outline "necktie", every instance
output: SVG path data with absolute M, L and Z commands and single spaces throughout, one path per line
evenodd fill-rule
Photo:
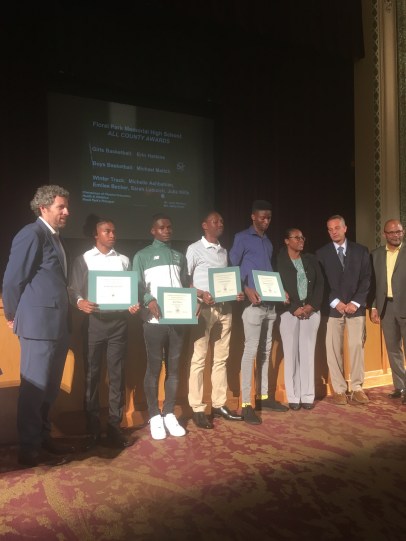
M 344 250 L 343 246 L 339 246 L 337 250 L 338 256 L 342 266 L 344 268 L 345 263 Z

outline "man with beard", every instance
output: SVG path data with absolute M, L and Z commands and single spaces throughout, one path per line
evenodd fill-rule
M 406 248 L 403 243 L 404 231 L 402 224 L 397 219 L 390 219 L 385 223 L 384 230 L 387 245 L 379 247 L 372 251 L 373 277 L 373 289 L 374 299 L 369 317 L 373 323 L 381 323 L 389 359 L 395 390 L 388 395 L 391 399 L 401 398 L 401 403 L 406 405 L 406 378 L 404 356 L 406 340 Z

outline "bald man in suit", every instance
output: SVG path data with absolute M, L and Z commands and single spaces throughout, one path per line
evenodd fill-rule
M 17 412 L 17 424 L 20 446 L 18 461 L 23 466 L 36 466 L 42 463 L 54 465 L 64 462 L 66 457 L 51 458 L 43 452 L 59 455 L 75 450 L 69 446 L 58 445 L 50 436 L 49 410 L 58 395 L 69 343 L 68 320 L 67 266 L 65 252 L 59 238 L 59 230 L 65 226 L 69 215 L 68 206 L 69 192 L 55 184 L 39 187 L 31 203 L 31 208 L 38 219 L 20 230 L 13 240 L 11 251 L 3 282 L 3 300 L 5 316 L 9 326 L 19 338 L 21 350 L 20 372 L 21 376 Z
M 376 248 L 371 254 L 373 269 L 373 298 L 370 318 L 373 323 L 381 323 L 391 368 L 393 381 L 395 389 L 388 396 L 393 399 L 401 398 L 401 403 L 406 405 L 406 377 L 404 351 L 406 344 L 406 247 L 403 241 L 404 237 L 404 228 L 398 219 L 390 219 L 384 225 L 384 235 L 386 239 L 386 245 Z
M 371 272 L 370 257 L 367 248 L 346 238 L 347 227 L 344 218 L 339 215 L 334 215 L 327 220 L 327 230 L 332 241 L 317 251 L 317 256 L 324 272 L 329 291 L 329 315 L 327 324 L 326 343 L 326 350 L 331 382 L 334 391 L 333 402 L 338 405 L 347 405 L 347 384 L 344 374 L 343 349 L 344 328 L 347 328 L 350 359 L 351 387 L 351 398 L 355 403 L 366 404 L 370 401 L 362 388 L 364 377 L 364 347 L 366 332 L 365 318 L 367 297 L 369 292 Z

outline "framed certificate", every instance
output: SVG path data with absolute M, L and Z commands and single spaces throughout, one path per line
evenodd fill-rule
M 198 320 L 196 316 L 197 302 L 197 290 L 193 288 L 158 287 L 157 292 L 157 299 L 161 314 L 159 321 L 160 324 L 197 324 Z
M 252 270 L 255 285 L 257 292 L 261 295 L 261 300 L 266 301 L 280 301 L 284 302 L 286 298 L 279 272 L 273 272 Z
M 210 293 L 217 303 L 230 300 L 236 300 L 237 295 L 241 290 L 240 270 L 238 266 L 233 267 L 219 268 L 208 268 L 209 288 Z
M 88 296 L 89 300 L 98 304 L 100 310 L 127 310 L 130 306 L 138 303 L 138 276 L 136 271 L 104 271 L 88 270 Z

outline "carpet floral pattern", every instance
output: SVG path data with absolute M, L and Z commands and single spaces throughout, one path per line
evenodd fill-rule
M 263 425 L 256 426 L 216 419 L 214 431 L 197 429 L 190 419 L 185 421 L 188 431 L 186 437 L 152 441 L 148 426 L 134 430 L 137 440 L 133 447 L 120 452 L 101 446 L 90 452 L 74 455 L 72 461 L 64 466 L 21 469 L 16 464 L 16 447 L 3 447 L 0 462 L 0 540 L 17 541 L 25 539 L 46 541 L 189 540 L 311 539 L 316 540 L 354 539 L 395 540 L 406 539 L 405 513 L 406 495 L 406 407 L 387 397 L 388 387 L 369 390 L 371 402 L 368 406 L 335 406 L 328 397 L 317 403 L 315 410 L 280 413 L 266 411 L 262 413 Z

